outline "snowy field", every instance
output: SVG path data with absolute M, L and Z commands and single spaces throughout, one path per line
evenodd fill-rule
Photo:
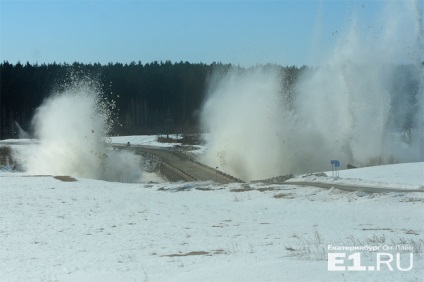
M 176 145 L 176 143 L 161 143 L 157 141 L 158 136 L 156 135 L 146 135 L 144 136 L 123 136 L 111 137 L 111 143 L 116 144 L 127 144 L 129 141 L 131 145 L 144 145 L 162 147 L 168 147 Z M 177 139 L 178 138 L 174 135 L 170 135 L 170 139 L 171 138 Z
M 143 136 L 125 136 L 111 137 L 110 140 L 111 144 L 126 145 L 129 141 L 131 145 L 155 146 L 156 147 L 171 147 L 181 145 L 183 144 L 179 143 L 165 143 L 157 141 L 158 137 L 157 135 L 147 135 Z M 192 148 L 197 148 L 189 153 L 194 155 L 198 155 L 204 153 L 206 149 L 206 145 L 196 145 Z M 181 139 L 182 135 L 178 135 L 170 134 L 169 137 L 176 140 Z M 203 134 L 202 138 L 207 140 L 209 134 Z
M 423 192 L 362 193 L 282 184 L 259 183 L 222 185 L 211 182 L 173 183 L 146 183 L 126 184 L 79 178 L 56 178 L 52 176 L 37 176 L 4 171 L 0 173 L 0 281 L 424 281 L 424 190 L 424 163 L 411 163 L 341 171 L 338 182 L 350 184 L 365 182 L 376 187 L 400 187 L 404 189 L 419 189 Z M 360 250 L 360 266 L 375 267 L 374 271 L 329 271 L 328 253 L 333 253 L 328 246 L 373 248 L 377 251 Z M 111 142 L 122 143 L 160 145 L 152 138 L 121 137 Z M 346 257 L 354 252 L 349 251 L 340 265 L 350 266 L 355 261 Z M 311 176 L 297 176 L 308 181 L 325 181 Z M 382 263 L 392 255 L 393 261 Z M 337 181 L 327 176 L 326 181 Z
M 303 181 L 315 183 L 338 184 L 353 186 L 364 186 L 376 188 L 392 188 L 406 191 L 411 190 L 424 190 L 424 163 L 402 163 L 404 164 L 385 165 L 338 171 L 328 171 L 324 173 L 328 176 L 318 176 L 313 174 L 307 175 L 298 175 L 287 181 L 290 182 Z M 333 173 L 335 176 L 337 172 L 339 177 L 332 177 Z

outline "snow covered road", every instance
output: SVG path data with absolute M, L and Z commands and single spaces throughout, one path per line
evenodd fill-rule
M 356 191 L 361 191 L 367 193 L 379 193 L 402 192 L 415 192 L 420 193 L 424 192 L 424 189 L 421 187 L 407 189 L 403 187 L 395 188 L 397 187 L 383 187 L 385 186 L 378 187 L 377 184 L 368 184 L 368 186 L 363 185 L 347 184 L 343 183 L 341 184 L 334 181 L 332 184 L 330 181 L 326 183 L 317 181 L 288 181 L 283 184 L 289 185 L 293 185 L 311 187 L 316 187 L 320 188 L 329 189 L 333 188 L 351 192 Z

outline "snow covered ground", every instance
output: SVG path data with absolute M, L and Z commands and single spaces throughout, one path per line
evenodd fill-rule
M 144 136 L 123 136 L 111 137 L 111 143 L 114 144 L 126 144 L 129 142 L 133 145 L 144 145 L 162 147 L 170 147 L 178 144 L 181 145 L 178 143 L 165 143 L 159 142 L 157 141 L 158 137 L 158 135 L 146 135 Z M 168 137 L 175 139 L 177 139 L 177 135 L 171 135 Z
M 221 185 L 211 182 L 171 183 L 148 183 L 126 184 L 79 178 L 56 178 L 52 176 L 37 176 L 4 171 L 0 173 L 0 281 L 424 281 L 424 192 L 363 193 L 281 184 L 258 183 Z M 406 187 L 422 187 L 424 162 L 340 171 L 340 181 L 348 183 L 361 181 Z M 366 266 L 368 271 L 328 271 L 330 264 L 350 266 L 357 260 L 347 256 L 357 252 L 360 256 L 360 266 Z M 346 251 L 346 256 L 341 262 L 327 261 L 328 253 L 334 253 L 334 246 L 341 248 L 358 247 L 363 250 Z M 143 143 L 139 138 L 133 138 L 131 144 Z M 392 255 L 393 261 L 386 263 L 377 261 L 390 259 Z M 145 142 L 156 142 L 146 137 Z M 378 250 L 369 251 L 371 247 Z
M 158 137 L 157 135 L 147 135 L 143 136 L 125 136 L 111 137 L 110 140 L 112 144 L 126 145 L 129 141 L 131 145 L 142 145 L 146 146 L 165 147 L 172 147 L 178 145 L 183 145 L 180 143 L 165 143 L 157 141 Z M 190 154 L 197 155 L 202 154 L 206 150 L 206 146 L 202 145 L 191 146 L 197 149 L 192 151 L 191 150 Z M 178 135 L 169 135 L 169 137 L 173 139 L 177 139 L 181 138 L 181 135 L 177 136 Z M 203 134 L 203 138 L 207 138 L 207 134 Z
M 340 184 L 354 186 L 365 186 L 379 188 L 391 188 L 403 190 L 424 190 L 424 163 L 402 163 L 404 164 L 386 165 L 345 170 L 338 171 L 338 177 L 333 177 L 333 171 L 325 172 L 326 176 L 322 176 L 314 174 L 298 175 L 287 181 L 290 182 L 302 181 L 316 183 Z

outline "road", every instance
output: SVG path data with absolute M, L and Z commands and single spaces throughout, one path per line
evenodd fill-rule
M 146 157 L 149 157 L 158 161 L 161 163 L 160 168 L 162 173 L 171 181 L 207 181 L 211 180 L 220 183 L 224 184 L 243 181 L 210 167 L 195 161 L 196 160 L 191 159 L 186 155 L 172 148 L 160 148 L 151 146 L 135 145 L 128 146 L 116 145 L 112 146 L 122 149 L 130 150 Z
M 133 151 L 146 157 L 154 158 L 161 162 L 161 172 L 171 181 L 207 181 L 212 180 L 224 184 L 243 181 L 191 159 L 186 155 L 172 148 L 160 148 L 151 146 L 135 145 L 128 146 L 120 145 L 113 145 L 116 147 Z M 335 188 L 346 191 L 362 191 L 368 193 L 408 192 L 424 192 L 422 189 L 409 190 L 397 188 L 383 188 L 364 186 L 341 184 L 316 182 L 314 181 L 309 182 L 305 181 L 300 182 L 288 181 L 281 181 L 279 184 L 315 187 L 327 189 Z
M 293 185 L 302 186 L 315 187 L 329 189 L 334 188 L 346 191 L 362 191 L 368 193 L 379 193 L 400 192 L 424 192 L 424 189 L 412 189 L 390 188 L 382 188 L 366 186 L 362 186 L 342 184 L 326 183 L 312 181 L 310 182 L 302 182 L 286 181 L 281 184 L 288 185 Z

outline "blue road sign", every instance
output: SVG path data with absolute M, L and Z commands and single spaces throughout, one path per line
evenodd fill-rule
M 331 160 L 331 164 L 335 166 L 333 167 L 340 167 L 340 162 L 337 160 Z

